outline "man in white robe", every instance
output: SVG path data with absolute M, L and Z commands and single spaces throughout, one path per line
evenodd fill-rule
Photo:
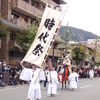
M 90 68 L 89 74 L 90 76 L 91 81 L 92 80 L 94 75 L 94 72 L 92 68 Z
M 49 72 L 48 77 L 48 83 L 49 81 L 48 88 L 48 94 L 52 96 L 56 95 L 57 89 L 58 78 L 57 77 L 57 72 L 56 72 L 54 67 L 53 66 L 53 70 Z
M 75 68 L 73 66 L 72 68 L 72 72 L 69 76 L 68 78 L 70 82 L 70 89 L 74 91 L 76 91 L 77 87 L 77 84 L 79 75 L 75 72 Z
M 32 69 L 28 69 L 23 66 L 21 62 L 20 64 L 22 67 L 22 71 L 20 77 L 20 79 L 26 81 L 30 81 L 30 84 L 28 94 L 27 100 L 34 100 L 35 97 L 37 99 L 35 100 L 39 100 L 41 97 L 40 82 L 39 84 L 40 80 L 45 80 L 44 74 L 43 70 L 37 69 L 36 70 L 36 65 L 32 64 Z M 39 73 L 40 71 L 40 75 Z

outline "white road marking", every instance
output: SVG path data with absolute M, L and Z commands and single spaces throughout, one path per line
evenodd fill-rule
M 89 85 L 80 87 L 80 89 L 85 88 L 87 88 L 93 86 L 93 84 Z

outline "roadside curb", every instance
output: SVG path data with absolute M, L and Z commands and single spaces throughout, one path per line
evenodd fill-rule
M 30 84 L 26 84 L 22 85 L 18 85 L 12 86 L 0 87 L 0 89 L 2 89 L 13 88 L 25 86 L 28 86 Z

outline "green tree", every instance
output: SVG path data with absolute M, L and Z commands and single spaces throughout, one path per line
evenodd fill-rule
M 68 27 L 68 25 L 66 30 L 64 29 L 62 34 L 61 37 L 66 39 L 65 44 L 66 51 L 65 52 L 65 57 L 67 54 L 67 50 L 72 48 L 71 47 L 68 43 L 71 39 L 73 35 L 74 37 L 74 32 L 70 33 Z
M 15 41 L 22 47 L 22 50 L 25 54 L 27 52 L 33 41 L 35 37 L 38 30 L 38 27 L 40 23 L 40 19 L 38 18 L 37 17 L 36 21 L 33 22 L 29 28 L 30 29 L 25 29 L 17 33 L 15 37 Z
M 83 46 L 75 46 L 72 48 L 71 57 L 72 55 L 72 59 L 76 61 L 76 65 L 78 66 L 80 62 L 85 60 L 86 56 L 86 48 Z
M 56 48 L 58 50 L 58 54 L 60 51 L 61 55 L 64 55 L 61 57 L 65 57 L 66 56 L 68 52 L 67 51 L 72 49 L 72 47 L 69 43 L 70 39 L 71 41 L 72 36 L 74 36 L 74 32 L 71 33 L 70 31 L 69 33 L 68 26 L 66 26 L 66 30 L 64 29 L 63 28 L 63 33 L 61 34 L 61 38 L 65 38 L 66 41 L 62 40 L 63 39 L 59 40 L 59 43 Z
M 1 39 L 6 36 L 9 31 L 9 27 L 2 22 L 1 17 L 0 19 L 0 39 Z
M 100 58 L 100 41 L 97 36 L 96 38 L 92 44 L 96 45 L 93 47 L 95 48 L 91 48 L 94 50 L 93 57 L 94 65 L 92 66 L 96 66 L 95 65 L 98 61 L 99 56 Z M 96 60 L 97 60 L 97 61 L 96 62 Z

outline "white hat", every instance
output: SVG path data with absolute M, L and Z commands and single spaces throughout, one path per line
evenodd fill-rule
M 65 58 L 68 58 L 68 56 L 65 56 Z

